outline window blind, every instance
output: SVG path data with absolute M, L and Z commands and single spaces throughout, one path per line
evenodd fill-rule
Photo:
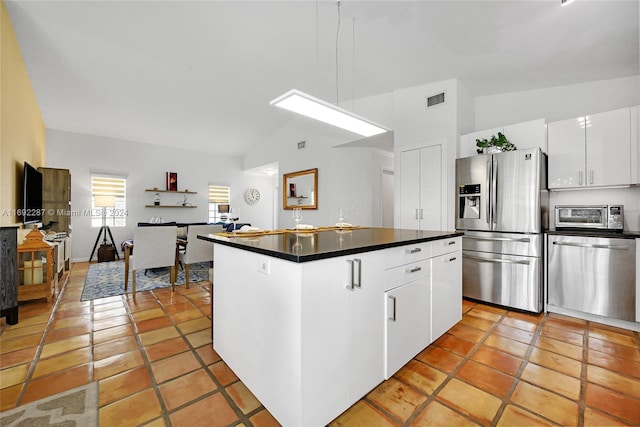
M 208 193 L 209 203 L 230 203 L 230 187 L 223 186 L 209 185 L 209 191 Z

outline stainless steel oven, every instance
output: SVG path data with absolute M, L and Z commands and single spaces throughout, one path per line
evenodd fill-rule
M 623 231 L 624 213 L 624 209 L 623 205 L 605 205 L 587 206 L 584 205 L 580 206 L 555 206 L 554 222 L 556 230 L 571 229 L 604 229 L 618 231 Z

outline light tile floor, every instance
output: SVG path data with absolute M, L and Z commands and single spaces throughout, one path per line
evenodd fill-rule
M 0 410 L 7 410 L 97 380 L 99 388 L 99 420 L 101 426 L 141 425 L 158 426 L 275 426 L 277 422 L 211 348 L 211 285 L 205 281 L 190 287 L 178 286 L 175 294 L 166 289 L 139 293 L 135 301 L 129 295 L 84 302 L 79 302 L 88 264 L 80 262 L 73 267 L 64 291 L 54 303 L 32 302 L 20 305 L 20 322 L 12 327 L 0 319 Z M 640 337 L 637 333 L 556 315 L 530 315 L 463 301 L 463 320 L 356 404 L 331 423 L 335 426 L 449 425 L 640 425 Z

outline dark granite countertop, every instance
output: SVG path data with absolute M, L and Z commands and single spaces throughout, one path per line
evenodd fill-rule
M 631 239 L 640 238 L 640 230 L 625 230 L 622 232 L 608 230 L 586 229 L 579 229 L 575 230 L 548 230 L 544 232 L 550 235 L 560 235 L 573 236 L 588 237 L 611 238 L 618 238 Z
M 304 262 L 359 253 L 453 237 L 462 236 L 463 232 L 449 231 L 428 231 L 382 228 L 362 228 L 350 230 L 330 230 L 314 232 L 289 232 L 282 234 L 278 234 L 250 237 L 219 236 L 210 234 L 197 236 L 199 239 L 279 258 L 295 262 Z

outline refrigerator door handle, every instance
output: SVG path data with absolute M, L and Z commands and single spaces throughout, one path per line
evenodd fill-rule
M 492 212 L 491 213 L 492 223 L 495 224 L 497 223 L 496 217 L 497 213 L 497 204 L 498 170 L 498 164 L 496 160 L 492 160 L 492 185 L 491 204 L 491 208 Z
M 523 261 L 510 260 L 491 258 L 485 258 L 468 255 L 464 254 L 463 257 L 465 258 L 477 260 L 485 262 L 495 263 L 508 264 L 516 264 L 529 265 L 531 261 L 521 260 Z
M 606 249 L 619 250 L 629 250 L 629 246 L 615 245 L 588 244 L 564 242 L 552 241 L 553 245 L 564 246 L 568 246 L 584 248 Z
M 486 210 L 486 222 L 489 224 L 491 220 L 491 193 L 492 195 L 491 188 L 492 170 L 491 166 L 492 166 L 491 156 L 490 159 L 487 163 L 486 187 L 487 191 L 487 201 L 485 202 Z
M 511 238 L 489 237 L 478 237 L 469 235 L 465 235 L 464 238 L 466 239 L 470 239 L 482 241 L 496 241 L 513 242 L 530 243 L 532 239 L 528 238 Z

